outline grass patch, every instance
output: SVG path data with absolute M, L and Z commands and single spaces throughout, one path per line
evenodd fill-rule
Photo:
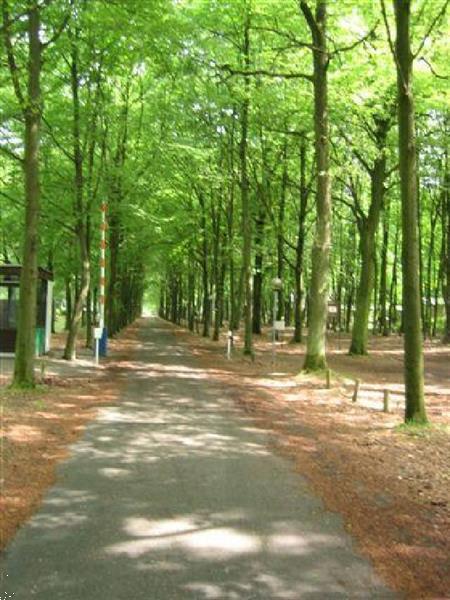
M 445 424 L 423 423 L 407 422 L 409 423 L 402 423 L 396 426 L 394 429 L 397 432 L 411 437 L 424 438 L 431 436 L 434 433 L 450 433 L 450 426 Z
M 43 398 L 39 398 L 33 402 L 33 405 L 36 409 L 41 411 L 45 409 L 46 407 L 46 403 L 44 399 Z
M 10 410 L 21 409 L 27 405 L 38 410 L 45 408 L 45 401 L 43 396 L 49 393 L 50 389 L 49 386 L 43 385 L 38 385 L 34 388 L 29 388 L 7 387 L 0 389 L 0 405 Z

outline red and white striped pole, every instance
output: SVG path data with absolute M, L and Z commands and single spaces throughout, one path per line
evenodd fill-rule
M 105 295 L 106 273 L 106 235 L 107 225 L 106 218 L 107 204 L 102 202 L 101 209 L 101 221 L 100 260 L 100 269 L 99 292 L 99 324 L 103 334 L 103 330 L 105 326 Z
M 106 237 L 107 225 L 106 218 L 107 204 L 103 202 L 101 206 L 100 245 L 100 256 L 99 299 L 99 325 L 96 329 L 95 342 L 95 359 L 97 364 L 99 363 L 100 345 L 100 340 L 103 339 L 106 345 L 105 334 L 105 297 L 106 275 Z

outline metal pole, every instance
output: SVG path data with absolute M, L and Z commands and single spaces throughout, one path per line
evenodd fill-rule
M 107 228 L 106 217 L 107 204 L 103 202 L 101 206 L 100 245 L 100 260 L 99 265 L 100 269 L 99 284 L 99 326 L 95 332 L 95 363 L 99 365 L 100 349 L 100 338 L 104 336 L 105 320 L 105 296 L 106 274 L 106 232 Z M 100 332 L 100 336 L 99 338 L 98 332 Z
M 276 352 L 276 331 L 275 324 L 277 312 L 277 302 L 278 298 L 277 294 L 277 290 L 274 290 L 273 303 L 273 316 L 272 339 L 272 363 L 275 364 Z
M 106 216 L 107 204 L 102 202 L 101 209 L 101 230 L 100 253 L 100 269 L 99 292 L 99 325 L 103 332 L 105 321 L 105 295 L 106 273 L 106 230 L 107 226 L 106 221 Z

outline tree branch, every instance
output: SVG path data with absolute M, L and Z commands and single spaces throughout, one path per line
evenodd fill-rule
M 342 52 L 350 51 L 359 45 L 363 43 L 369 39 L 373 39 L 374 35 L 380 21 L 377 21 L 373 28 L 365 35 L 351 44 L 337 48 L 332 52 L 330 54 L 330 58 Z
M 46 42 L 42 44 L 43 49 L 46 49 L 51 45 L 56 42 L 65 29 L 69 21 L 70 17 L 70 13 L 67 13 L 64 17 L 60 24 L 56 29 L 54 32 L 53 36 Z
M 373 170 L 368 163 L 361 154 L 354 146 L 350 139 L 341 128 L 339 128 L 339 132 L 340 134 L 344 139 L 351 147 L 352 152 L 357 159 L 365 169 L 368 173 L 370 175 L 371 175 Z
M 24 163 L 24 159 L 11 150 L 6 147 L 7 146 L 0 145 L 0 151 L 2 152 L 11 158 L 21 163 L 22 164 Z
M 48 121 L 43 115 L 42 117 L 42 121 L 43 121 L 52 140 L 55 144 L 67 158 L 73 162 L 76 161 L 74 157 L 70 152 L 65 149 L 63 145 L 59 142 L 54 132 L 52 127 Z
M 317 42 L 320 36 L 320 32 L 317 23 L 309 6 L 307 2 L 303 0 L 299 2 L 300 9 L 304 16 L 311 31 L 312 36 L 315 43 Z
M 7 0 L 2 0 L 3 31 L 4 43 L 7 57 L 7 61 L 15 94 L 19 102 L 20 107 L 23 112 L 25 109 L 25 98 L 21 88 L 19 77 L 19 72 L 15 58 L 13 47 L 11 40 L 10 33 L 11 22 L 9 13 Z
M 422 40 L 417 50 L 413 55 L 413 60 L 415 60 L 422 50 L 424 46 L 432 31 L 439 21 L 445 14 L 450 1 L 450 0 L 445 0 L 445 1 L 441 8 L 431 23 Z
M 313 44 L 300 40 L 293 34 L 291 32 L 278 30 L 279 29 L 268 27 L 261 27 L 255 26 L 250 28 L 256 31 L 258 31 L 273 33 L 290 41 L 294 46 L 299 47 L 304 47 L 309 49 L 313 49 Z
M 246 70 L 236 69 L 233 68 L 228 65 L 217 65 L 220 70 L 228 72 L 231 75 L 236 75 L 248 77 L 253 76 L 265 76 L 274 78 L 291 79 L 305 79 L 311 82 L 313 81 L 313 76 L 311 75 L 299 72 L 275 72 L 265 69 Z
M 387 34 L 389 46 L 398 71 L 402 76 L 403 79 L 403 74 L 400 66 L 398 60 L 389 24 L 387 16 L 385 4 L 384 0 L 380 0 L 382 14 Z
M 442 75 L 436 72 L 434 68 L 429 61 L 422 56 L 419 60 L 423 61 L 428 67 L 429 68 L 431 72 L 436 78 L 446 80 L 450 79 L 450 76 L 446 75 Z

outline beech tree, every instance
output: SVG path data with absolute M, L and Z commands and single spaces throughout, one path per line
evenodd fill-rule
M 68 330 L 64 357 L 73 361 L 82 335 L 89 348 L 99 308 L 100 204 L 108 204 L 106 321 L 111 336 L 137 316 L 149 293 L 161 316 L 221 343 L 230 329 L 240 350 L 252 357 L 258 336 L 267 336 L 273 317 L 273 277 L 281 277 L 283 285 L 277 293 L 277 320 L 283 319 L 295 344 L 307 339 L 304 369 L 314 371 L 327 367 L 326 338 L 342 332 L 351 334 L 351 354 L 369 353 L 374 335 L 404 334 L 408 407 L 406 420 L 424 420 L 421 348 L 424 336 L 449 342 L 450 311 L 447 47 L 444 34 L 449 23 L 445 0 L 415 1 L 413 27 L 405 25 L 411 2 L 339 4 L 317 0 L 283 2 L 250 0 L 232 2 L 116 0 L 113 12 L 106 3 L 65 0 L 38 3 L 2 1 L 3 60 L 0 65 L 0 254 L 2 261 L 24 263 L 15 382 L 33 386 L 36 264 L 52 268 L 55 275 L 56 328 Z M 394 41 L 395 6 L 398 23 Z
M 42 45 L 40 39 L 41 8 L 32 0 L 27 3 L 26 8 L 28 46 L 27 55 L 27 79 L 24 91 L 24 84 L 18 67 L 13 41 L 12 22 L 8 0 L 2 0 L 4 46 L 12 83 L 19 107 L 23 114 L 24 122 L 24 153 L 23 162 L 25 201 L 25 222 L 20 283 L 20 295 L 18 321 L 19 325 L 16 346 L 14 377 L 14 385 L 21 387 L 34 387 L 34 367 L 38 258 L 38 232 L 40 201 L 40 177 L 39 160 L 41 113 L 41 75 Z

